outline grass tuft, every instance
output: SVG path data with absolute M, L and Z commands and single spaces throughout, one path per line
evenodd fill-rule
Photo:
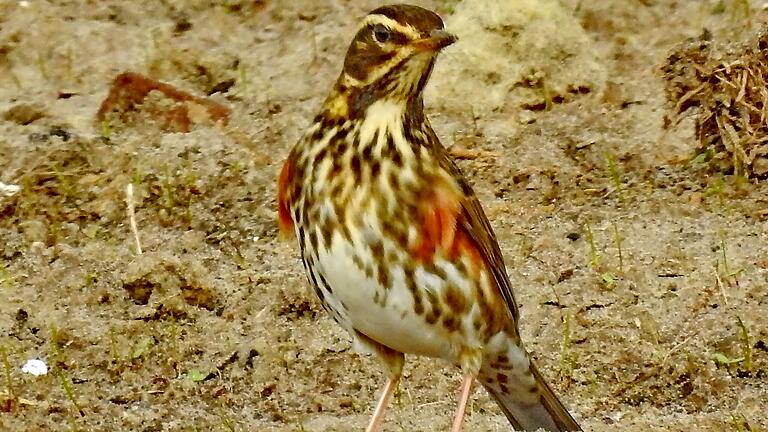
M 12 374 L 12 368 L 6 347 L 0 344 L 0 362 L 2 363 L 3 373 L 7 390 L 8 397 L 7 402 L 0 403 L 0 410 L 4 410 L 7 406 L 7 411 L 11 411 L 14 407 L 18 405 L 18 400 L 13 383 Z
M 53 357 L 55 361 L 55 365 L 52 369 L 54 374 L 57 378 L 61 387 L 67 398 L 72 404 L 81 417 L 85 416 L 85 412 L 82 406 L 79 402 L 72 381 L 64 372 L 64 367 L 66 364 L 66 359 L 61 347 L 60 340 L 61 336 L 56 326 L 52 324 L 50 328 L 51 332 L 51 345 L 53 352 Z M 74 418 L 70 418 L 71 429 L 76 431 L 80 429 L 77 426 Z
M 610 223 L 612 224 L 614 241 L 617 250 L 619 263 L 619 270 L 620 274 L 624 274 L 624 265 L 622 247 L 622 243 L 623 239 L 619 232 L 617 224 L 613 221 Z
M 751 425 L 744 415 L 740 413 L 731 414 L 731 424 L 734 431 L 739 432 L 759 432 L 763 430 L 758 427 Z
M 743 359 L 743 366 L 746 371 L 751 371 L 753 367 L 753 357 L 752 346 L 748 330 L 742 320 L 738 315 L 737 317 L 737 324 L 739 328 L 739 337 L 741 345 L 741 350 Z
M 624 194 L 622 177 L 617 164 L 612 154 L 608 152 L 605 152 L 604 155 L 607 170 L 617 194 L 618 199 L 620 203 L 625 203 L 625 198 Z
M 216 406 L 217 410 L 217 414 L 219 418 L 221 424 L 227 432 L 236 432 L 236 428 L 235 423 L 227 414 L 220 403 L 217 403 Z
M 589 264 L 593 269 L 597 270 L 599 267 L 601 258 L 596 245 L 592 229 L 589 221 L 587 220 L 584 224 L 584 229 L 586 237 L 589 247 Z

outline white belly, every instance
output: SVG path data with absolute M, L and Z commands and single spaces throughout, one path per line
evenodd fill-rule
M 334 292 L 325 293 L 329 306 L 337 311 L 344 322 L 339 322 L 353 335 L 355 330 L 384 345 L 400 352 L 441 358 L 451 361 L 456 361 L 459 348 L 455 336 L 447 332 L 439 325 L 428 325 L 423 316 L 417 315 L 414 309 L 414 299 L 405 282 L 405 278 L 402 268 L 398 266 L 388 267 L 390 287 L 382 287 L 377 280 L 369 277 L 355 262 L 352 257 L 358 250 L 336 233 L 329 249 L 320 250 L 318 255 L 319 269 Z M 416 271 L 417 284 L 424 289 L 431 289 L 440 282 L 432 275 Z M 377 295 L 381 296 L 386 295 L 386 300 L 382 301 Z M 362 259 L 372 259 L 363 254 Z

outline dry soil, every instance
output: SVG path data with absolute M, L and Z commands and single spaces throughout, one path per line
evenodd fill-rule
M 0 431 L 354 431 L 363 429 L 385 376 L 381 366 L 351 350 L 349 339 L 324 312 L 307 288 L 295 243 L 278 238 L 274 183 L 283 157 L 305 128 L 338 73 L 342 58 L 359 19 L 378 1 L 85 1 L 0 1 L 0 182 L 21 188 L 16 194 L 0 196 Z M 443 143 L 463 158 L 459 164 L 477 191 L 496 230 L 521 307 L 523 338 L 556 390 L 588 431 L 739 431 L 768 429 L 768 185 L 718 173 L 692 162 L 696 146 L 690 116 L 667 130 L 661 66 L 674 45 L 704 36 L 724 41 L 745 38 L 766 21 L 765 5 L 745 0 L 564 0 L 559 3 L 586 37 L 598 85 L 553 97 L 541 81 L 522 82 L 530 99 L 541 89 L 541 102 L 487 104 L 483 92 L 506 77 L 472 73 L 478 65 L 463 64 L 464 76 L 476 79 L 477 91 L 467 91 L 468 82 L 451 89 L 438 63 L 428 109 Z M 232 108 L 227 127 L 195 127 L 190 133 L 165 133 L 152 121 L 132 126 L 97 122 L 94 117 L 113 77 L 124 71 L 137 71 Z M 460 378 L 457 369 L 432 359 L 408 358 L 404 381 L 386 423 L 386 431 L 448 430 Z M 466 424 L 467 431 L 510 430 L 494 402 L 480 389 L 476 392 Z M 139 256 L 128 222 L 125 189 L 131 183 L 135 190 L 136 220 L 144 252 Z M 21 372 L 22 365 L 30 358 L 45 359 L 51 370 L 40 378 Z M 414 1 L 448 16 L 462 7 L 454 1 Z M 546 42 L 557 35 L 547 26 L 529 40 Z M 442 54 L 447 66 L 453 50 L 460 59 L 461 42 Z

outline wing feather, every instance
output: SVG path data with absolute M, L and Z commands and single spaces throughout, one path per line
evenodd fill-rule
M 471 187 L 462 174 L 459 169 L 443 148 L 433 149 L 433 153 L 438 160 L 440 165 L 458 184 L 462 191 L 462 197 L 456 219 L 456 230 L 462 238 L 466 238 L 477 251 L 490 272 L 497 287 L 513 319 L 517 323 L 519 316 L 518 307 L 511 284 L 507 274 L 502 254 L 492 227 L 479 201 L 475 195 Z

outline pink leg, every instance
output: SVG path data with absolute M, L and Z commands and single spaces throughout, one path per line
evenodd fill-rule
M 379 431 L 383 420 L 385 411 L 391 401 L 400 378 L 400 376 L 398 375 L 389 378 L 384 388 L 381 396 L 368 426 L 365 432 L 375 432 Z
M 462 384 L 462 389 L 456 413 L 452 427 L 450 432 L 461 432 L 467 404 L 469 399 L 474 378 L 471 374 L 466 374 Z

